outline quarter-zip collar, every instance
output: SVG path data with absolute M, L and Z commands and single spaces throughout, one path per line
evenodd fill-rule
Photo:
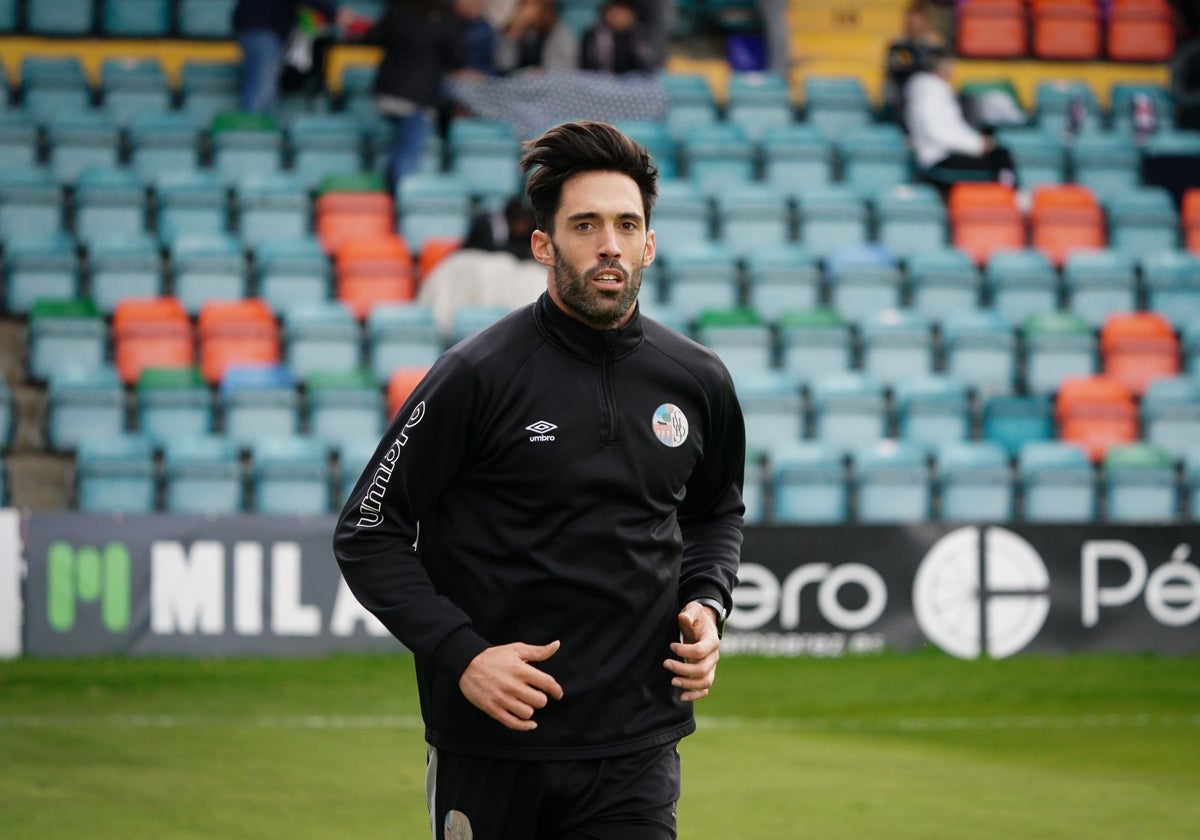
M 642 342 L 644 337 L 639 307 L 636 303 L 633 315 L 625 325 L 615 330 L 598 330 L 579 321 L 560 309 L 547 293 L 542 293 L 534 305 L 534 316 L 539 330 L 546 339 L 569 354 L 597 364 L 605 360 L 616 360 L 634 351 Z

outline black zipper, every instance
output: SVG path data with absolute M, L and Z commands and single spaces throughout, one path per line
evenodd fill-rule
M 617 409 L 615 391 L 613 381 L 612 362 L 614 355 L 614 346 L 617 338 L 616 331 L 610 330 L 604 332 L 605 349 L 601 359 L 600 368 L 600 382 L 602 398 L 602 405 L 605 436 L 604 441 L 605 446 L 614 444 L 617 440 Z

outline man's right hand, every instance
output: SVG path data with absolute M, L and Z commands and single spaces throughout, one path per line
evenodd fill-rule
M 520 731 L 531 731 L 538 725 L 532 718 L 537 709 L 545 708 L 550 699 L 561 700 L 564 692 L 555 679 L 529 663 L 545 661 L 555 654 L 561 645 L 557 640 L 546 645 L 537 646 L 519 642 L 487 648 L 473 659 L 458 681 L 460 690 L 471 703 L 509 729 Z

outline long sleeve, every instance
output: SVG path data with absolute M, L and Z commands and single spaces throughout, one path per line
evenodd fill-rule
M 931 166 L 951 154 L 982 155 L 985 150 L 985 138 L 967 123 L 951 86 L 946 81 L 932 73 L 922 72 L 913 76 L 906 86 L 906 122 L 917 161 L 921 167 Z

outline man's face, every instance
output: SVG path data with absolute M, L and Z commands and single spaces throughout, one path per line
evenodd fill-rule
M 548 290 L 552 299 L 571 316 L 597 329 L 613 329 L 629 321 L 640 288 L 642 271 L 654 258 L 654 233 L 647 229 L 639 189 L 631 177 L 613 172 L 588 172 L 573 177 L 564 183 L 560 203 L 556 212 L 553 237 L 541 230 L 533 233 L 533 250 L 535 258 L 552 269 Z

